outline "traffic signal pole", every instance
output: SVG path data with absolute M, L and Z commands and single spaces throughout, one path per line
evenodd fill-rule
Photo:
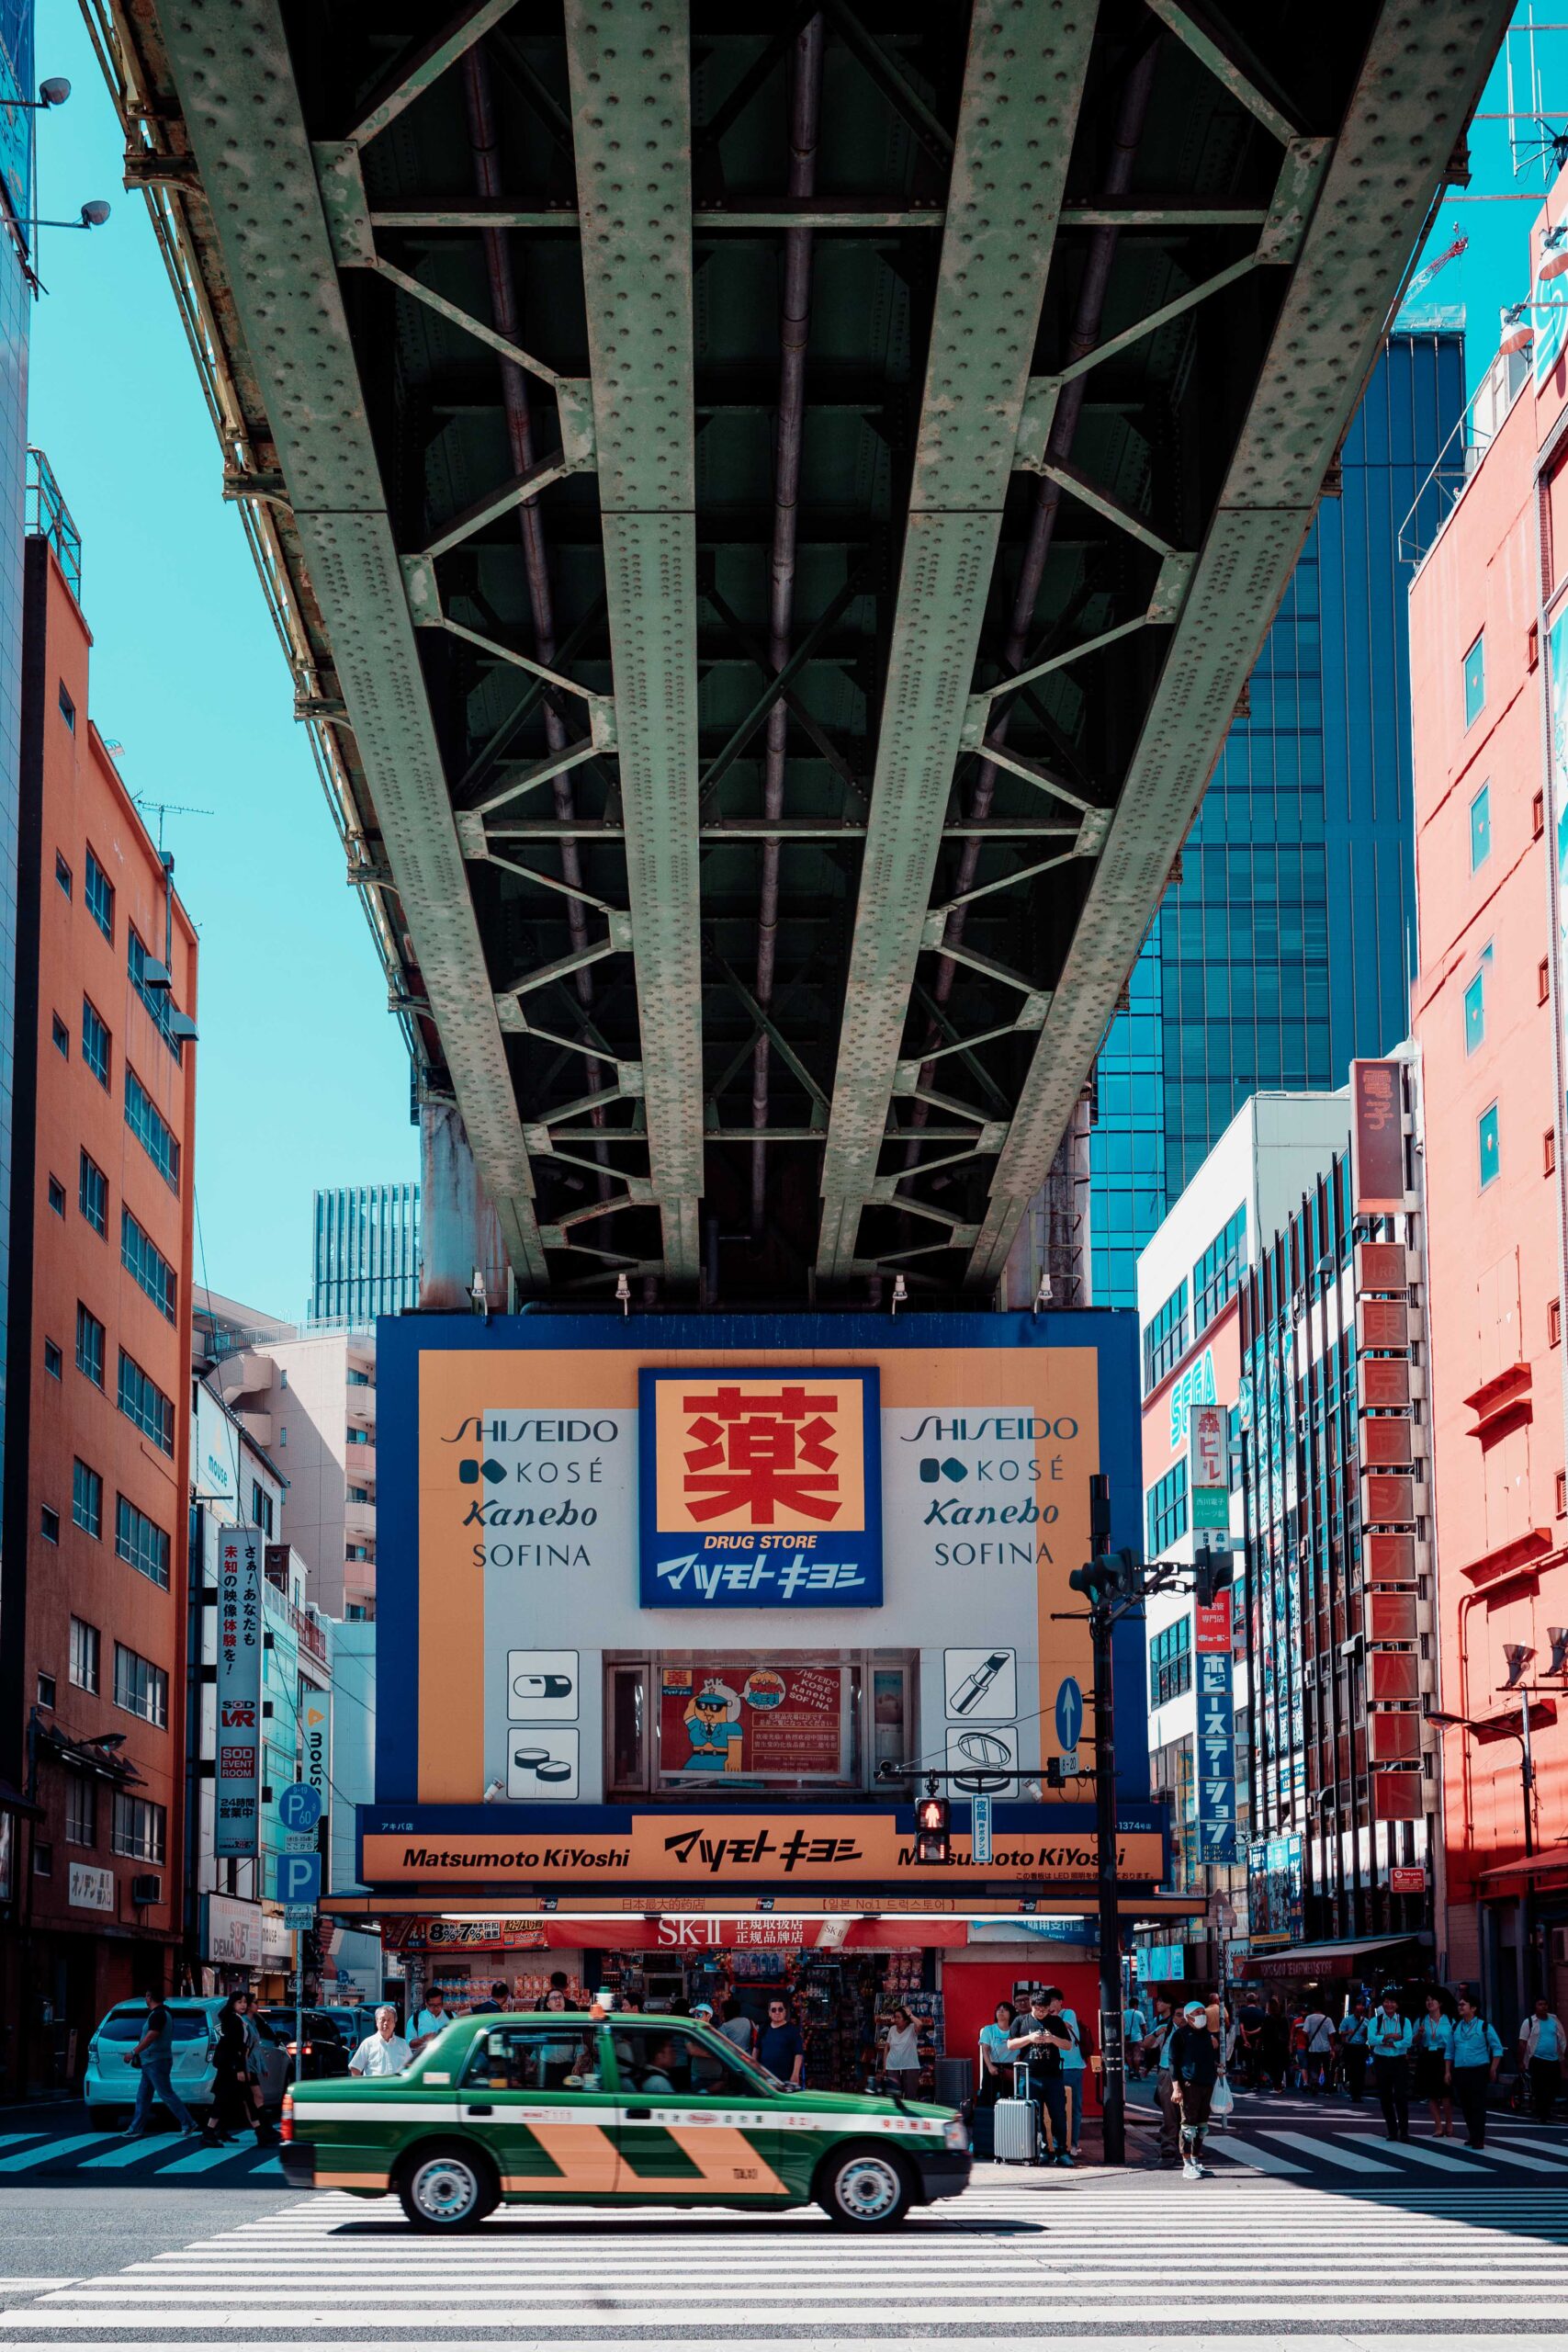
M 1118 1838 L 1115 1768 L 1111 1611 L 1105 1602 L 1097 1602 L 1090 1611 L 1095 1709 L 1095 1775 L 1103 2161 L 1109 2165 L 1125 2163 L 1123 2014 L 1117 1869 Z

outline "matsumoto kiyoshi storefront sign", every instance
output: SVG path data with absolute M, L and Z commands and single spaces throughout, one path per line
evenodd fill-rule
M 644 1369 L 639 1374 L 640 1593 L 645 1608 L 877 1608 L 883 1600 L 879 1388 L 876 1370 L 751 1374 L 696 1367 L 678 1372 Z

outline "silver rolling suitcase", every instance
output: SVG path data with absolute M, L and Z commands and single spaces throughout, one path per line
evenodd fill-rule
M 998 2101 L 994 2108 L 994 2159 L 998 2162 L 1033 2164 L 1038 2158 L 1040 2134 L 1039 2109 L 1035 2102 L 1017 2093 L 1027 2085 L 1026 2070 L 1014 2066 L 1013 2098 Z

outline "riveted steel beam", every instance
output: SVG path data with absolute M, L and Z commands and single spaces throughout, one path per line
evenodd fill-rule
M 423 982 L 479 1169 L 499 1216 L 519 1284 L 542 1289 L 549 1276 L 534 1207 L 534 1182 L 457 836 L 287 40 L 277 0 L 185 0 L 161 14 L 167 53 L 249 357 L 259 384 L 367 781 L 370 786 Z
M 1294 266 L 1290 284 L 1168 655 L 992 1176 L 989 1207 L 967 1266 L 968 1283 L 987 1288 L 998 1281 L 1030 1198 L 1045 1176 L 1224 740 L 1241 683 L 1249 673 L 1304 539 L 1327 468 L 1374 362 L 1382 328 L 1509 17 L 1508 0 L 1427 0 L 1418 11 L 1391 0 L 1380 15 Z
M 567 0 L 565 15 L 622 797 L 652 1192 L 661 1210 L 666 1270 L 673 1282 L 694 1282 L 699 1267 L 698 1206 L 703 1179 L 703 1091 L 697 836 L 697 711 L 691 210 L 690 40 L 684 0 Z
M 842 1278 L 854 1261 L 862 1205 L 871 1198 L 964 722 L 1094 29 L 1094 0 L 979 0 L 973 14 L 876 755 L 870 816 L 822 1182 L 824 1204 L 817 1269 L 823 1278 Z

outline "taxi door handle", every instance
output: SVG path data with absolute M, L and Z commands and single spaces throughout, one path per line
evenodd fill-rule
M 627 2120 L 651 2120 L 651 2109 L 647 2107 L 631 2107 L 625 2110 Z
M 465 2110 L 469 2117 L 491 2117 L 493 2113 L 493 2107 L 488 2103 L 476 2103 L 470 2102 Z

